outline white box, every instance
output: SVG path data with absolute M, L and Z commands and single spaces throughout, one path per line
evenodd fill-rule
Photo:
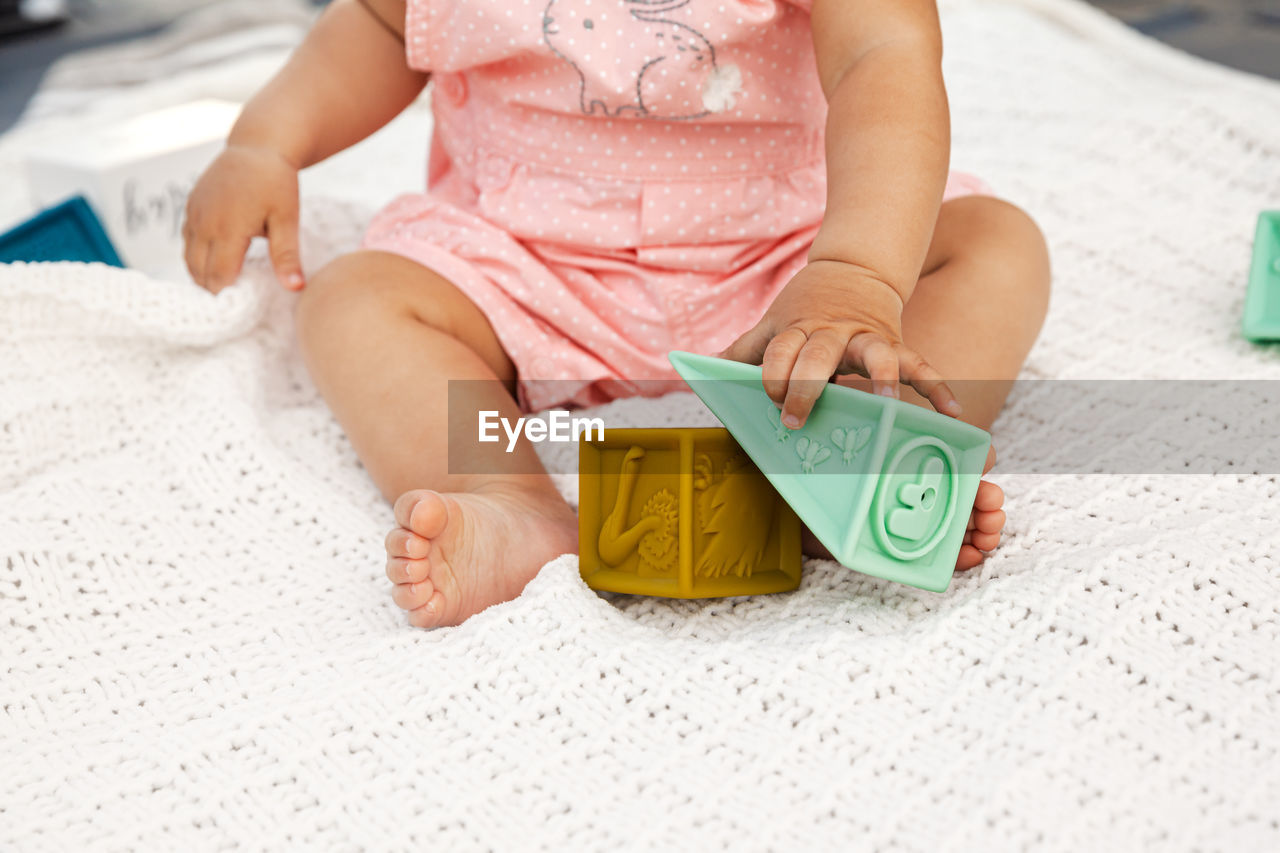
M 29 152 L 26 165 L 33 200 L 43 208 L 82 193 L 94 208 L 125 264 L 157 277 L 186 279 L 181 230 L 188 196 L 200 174 L 221 149 L 241 107 L 230 101 L 205 99 L 149 113 Z

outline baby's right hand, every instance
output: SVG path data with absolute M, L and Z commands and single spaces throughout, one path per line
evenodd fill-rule
M 298 250 L 298 186 L 297 169 L 278 153 L 268 148 L 229 144 L 200 177 L 188 200 L 183 231 L 186 267 L 197 283 L 214 293 L 233 283 L 239 274 L 251 239 L 256 236 L 267 236 L 271 263 L 279 282 L 293 291 L 304 286 Z

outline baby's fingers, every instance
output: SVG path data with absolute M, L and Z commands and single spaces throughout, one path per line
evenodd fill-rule
M 249 238 L 216 238 L 211 242 L 205 263 L 205 277 L 204 286 L 216 293 L 234 282 L 239 275 L 249 243 Z
M 960 404 L 947 383 L 943 380 L 942 376 L 917 353 L 904 347 L 899 347 L 898 354 L 902 381 L 912 387 L 922 396 L 928 399 L 937 411 L 958 418 L 962 410 Z
M 865 332 L 854 336 L 844 351 L 844 360 L 850 368 L 867 376 L 871 381 L 873 393 L 893 398 L 898 398 L 898 385 L 900 376 L 899 357 L 895 348 L 877 334 L 870 332 Z
M 267 235 L 269 242 L 269 252 L 272 266 L 279 283 L 291 290 L 300 290 L 304 285 L 298 247 L 298 212 L 295 205 L 273 214 L 267 221 Z
M 776 404 L 782 406 L 786 398 L 789 381 L 799 355 L 809 337 L 803 330 L 794 327 L 785 330 L 772 338 L 764 350 L 762 365 L 762 378 L 765 391 Z
M 205 278 L 206 262 L 210 246 L 209 241 L 193 233 L 187 237 L 184 250 L 184 260 L 188 271 L 194 281 L 202 287 L 207 286 Z
M 787 386 L 781 417 L 782 424 L 796 430 L 803 426 L 814 404 L 843 359 L 845 343 L 840 334 L 830 329 L 820 329 L 810 334 L 795 358 Z
M 760 364 L 772 337 L 768 326 L 762 320 L 738 338 L 719 354 L 720 358 L 751 364 Z

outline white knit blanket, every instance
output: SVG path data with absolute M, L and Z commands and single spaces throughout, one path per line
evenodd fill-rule
M 447 631 L 411 630 L 388 597 L 381 543 L 391 517 L 302 369 L 291 332 L 290 297 L 271 284 L 259 259 L 240 285 L 219 295 L 104 268 L 55 265 L 0 269 L 0 849 L 398 848 L 402 849 L 661 848 L 997 850 L 1280 849 L 1280 486 L 1274 476 L 997 475 L 1009 494 L 1009 532 L 998 554 L 943 595 L 928 594 L 813 561 L 795 594 L 697 603 L 597 595 L 580 583 L 573 555 L 550 562 L 521 597 Z M 1038 216 L 1053 247 L 1057 283 L 1051 316 L 1026 371 L 1029 377 L 1280 378 L 1280 350 L 1249 347 L 1236 333 L 1256 212 L 1280 204 L 1280 86 L 1210 67 L 1139 39 L 1071 0 L 945 3 L 957 166 L 977 173 Z M 353 244 L 372 204 L 421 179 L 427 118 L 419 107 L 374 139 L 308 177 L 306 254 L 311 269 Z M 245 96 L 278 54 L 93 98 L 89 118 L 105 118 L 197 95 Z M 46 134 L 73 132 L 87 119 L 50 115 L 0 139 L 0 220 L 24 213 L 15 152 Z M 610 425 L 708 422 L 689 394 L 611 406 Z M 996 427 L 997 445 L 1016 456 L 1021 436 L 1054 429 L 1020 396 Z

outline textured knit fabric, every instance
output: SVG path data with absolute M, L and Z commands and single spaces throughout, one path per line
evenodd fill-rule
M 1113 413 L 1083 409 L 1066 418 L 1020 387 L 994 431 L 1010 526 L 991 561 L 941 594 L 921 592 L 812 560 L 793 594 L 699 602 L 596 595 L 580 581 L 574 556 L 553 560 L 518 598 L 451 630 L 416 631 L 391 601 L 381 559 L 392 516 L 308 377 L 294 340 L 293 303 L 257 255 L 240 283 L 218 295 L 120 270 L 62 265 L 0 269 L 0 848 L 7 850 L 491 850 L 1280 851 L 1280 484 L 1274 476 L 1025 475 L 1027 447 L 1053 450 L 1058 470 L 1090 470 L 1111 450 L 1079 441 L 1063 421 L 1092 423 Z M 1280 379 L 1280 349 L 1250 345 L 1237 333 L 1257 211 L 1280 204 L 1280 85 L 1212 69 L 1136 37 L 1077 3 L 950 0 L 943 7 L 957 166 L 979 173 L 1036 215 L 1052 246 L 1057 278 L 1049 320 L 1026 368 L 1028 378 Z M 356 150 L 304 173 L 302 253 L 308 272 L 356 246 L 365 222 L 420 164 L 431 116 L 419 106 Z M 250 97 L 280 54 L 100 94 L 68 116 L 0 136 L 0 221 L 24 215 L 20 148 L 84 128 L 83 109 L 106 119 L 203 95 Z M 698 426 L 713 422 L 690 393 L 627 400 L 593 411 L 613 426 Z M 1185 413 L 1154 411 L 1137 443 L 1158 454 Z M 573 446 L 555 445 L 546 460 L 572 472 Z M 1257 419 L 1258 442 L 1274 442 L 1275 420 Z
M 408 5 L 406 44 L 409 64 L 434 75 L 436 130 L 431 149 L 428 192 L 402 196 L 372 223 L 364 245 L 408 256 L 452 281 L 482 309 L 518 370 L 521 404 L 534 410 L 565 402 L 592 404 L 638 390 L 633 381 L 675 378 L 665 356 L 672 348 L 715 353 L 752 325 L 804 261 L 824 211 L 826 184 L 823 145 L 826 103 L 818 81 L 807 9 L 773 0 L 481 0 L 416 0 Z M 974 180 L 958 175 L 948 185 L 949 198 L 976 190 Z M 663 390 L 662 383 L 646 382 L 646 394 Z

